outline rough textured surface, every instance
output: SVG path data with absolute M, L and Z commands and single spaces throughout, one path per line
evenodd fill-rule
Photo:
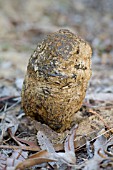
M 24 82 L 22 92 L 22 106 L 26 114 L 48 125 L 56 131 L 61 132 L 71 127 L 73 120 L 73 116 L 80 108 L 86 92 L 88 81 L 90 79 L 91 73 L 90 64 L 90 60 L 92 52 L 89 44 L 79 37 L 67 30 L 61 30 L 57 32 L 49 35 L 43 40 L 41 44 L 39 44 L 33 54 L 29 60 L 29 65 L 28 63 L 27 71 Z

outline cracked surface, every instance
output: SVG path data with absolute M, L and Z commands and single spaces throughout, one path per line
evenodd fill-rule
M 79 37 L 67 30 L 60 30 L 56 32 L 49 35 L 39 44 L 29 60 L 27 71 L 23 85 L 22 94 L 22 106 L 26 114 L 48 125 L 53 129 L 59 132 L 62 132 L 67 129 L 71 127 L 73 120 L 73 116 L 80 108 L 86 92 L 88 82 L 91 76 L 90 60 L 92 52 L 91 48 L 88 43 Z

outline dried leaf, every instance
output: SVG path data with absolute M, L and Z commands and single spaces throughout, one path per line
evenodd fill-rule
M 9 157 L 4 154 L 0 154 L 0 170 L 6 170 L 4 169 L 9 170 L 14 170 L 17 164 L 19 164 L 21 161 L 26 160 L 24 159 L 28 157 L 28 152 L 19 150 L 15 150 L 17 151 L 13 151 L 11 156 Z
M 4 136 L 6 131 L 7 131 L 8 128 L 12 128 L 13 133 L 15 133 L 17 131 L 19 123 L 17 119 L 14 115 L 10 115 L 6 114 L 6 115 L 0 124 L 0 128 L 2 131 L 0 138 L 0 139 L 2 143 L 3 136 Z
M 45 135 L 40 130 L 37 134 L 37 138 L 39 139 L 39 143 L 42 149 L 43 149 L 47 150 L 49 154 L 47 155 L 54 159 L 56 159 L 60 162 L 68 164 L 75 164 L 76 161 L 74 149 L 74 142 L 75 130 L 77 126 L 76 125 L 74 129 L 72 129 L 72 133 L 71 135 L 67 137 L 66 142 L 67 147 L 68 145 L 67 149 L 65 146 L 66 150 L 65 154 L 64 152 L 62 152 L 56 153 L 51 143 Z
M 31 159 L 32 158 L 37 158 L 42 157 L 46 158 L 50 155 L 49 154 L 47 151 L 43 150 L 41 151 L 36 153 L 28 157 Z
M 42 150 L 45 150 L 49 152 L 47 153 L 52 153 L 56 154 L 56 153 L 52 144 L 50 141 L 42 131 L 38 131 L 37 136 L 38 141 L 40 146 Z M 54 164 L 54 163 L 50 163 L 50 164 L 53 168 Z M 59 166 L 57 163 L 57 168 Z M 54 159 L 54 158 L 55 157 L 51 158 Z M 48 154 L 48 156 L 49 156 L 49 155 Z
M 36 121 L 37 120 L 33 120 L 33 123 L 37 131 L 42 131 L 52 143 L 52 144 L 56 144 L 61 143 L 59 144 L 63 143 L 66 137 L 68 132 L 67 131 L 63 133 L 58 133 L 50 128 L 50 127 L 46 125 Z
M 88 169 L 92 170 L 96 169 L 94 170 L 99 170 L 101 162 L 106 159 L 108 159 L 107 155 L 105 154 L 104 150 L 107 140 L 104 136 L 100 136 L 99 139 L 98 137 L 94 143 L 94 157 L 86 162 L 86 164 L 83 170 L 88 170 Z
M 15 136 L 15 138 L 16 140 L 28 145 L 33 147 L 37 147 L 37 145 L 35 141 L 29 141 L 22 138 L 19 138 Z
M 55 159 L 56 158 L 63 163 L 65 163 L 70 166 L 73 165 L 75 165 L 76 161 L 75 153 L 72 152 L 74 151 L 69 151 L 64 153 L 62 152 L 61 152 L 54 154 Z
M 107 155 L 113 158 L 113 137 L 111 137 L 107 142 L 104 150 Z
M 0 170 L 5 169 L 6 165 L 7 156 L 5 154 L 1 154 L 0 152 L 0 169 L 2 169 Z
M 30 167 L 38 164 L 50 162 L 54 162 L 58 160 L 54 159 L 50 159 L 46 158 L 41 157 L 43 158 L 39 157 L 41 158 L 28 159 L 18 164 L 16 168 L 14 169 L 17 170 L 25 170 L 25 168 L 29 168 Z
M 66 139 L 64 144 L 64 148 L 65 152 L 72 151 L 74 153 L 75 153 L 74 148 L 74 139 L 76 131 L 76 128 L 79 126 L 75 125 L 75 127 L 71 129 L 70 134 L 71 135 L 68 135 Z
M 101 149 L 103 150 L 104 147 L 106 142 L 107 142 L 107 139 L 102 135 L 98 138 L 97 139 L 94 143 L 94 154 L 97 155 L 98 155 L 98 150 Z
M 46 136 L 42 131 L 38 131 L 37 136 L 38 141 L 40 146 L 42 150 L 46 150 L 51 153 L 55 153 L 55 152 L 54 148 L 52 144 Z

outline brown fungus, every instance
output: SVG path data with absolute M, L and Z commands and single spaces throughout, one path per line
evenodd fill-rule
M 91 67 L 90 69 L 92 51 L 90 45 L 85 41 L 68 30 L 63 29 L 49 35 L 43 40 L 41 44 L 39 44 L 31 57 L 28 64 L 27 71 L 23 85 L 22 92 L 22 106 L 26 114 L 46 124 L 56 131 L 61 132 L 71 127 L 71 124 L 73 120 L 73 116 L 80 108 L 84 99 L 87 87 L 88 82 L 91 76 Z

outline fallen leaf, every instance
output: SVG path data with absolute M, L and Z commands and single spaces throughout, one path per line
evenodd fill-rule
M 107 160 L 111 160 L 110 157 L 108 157 L 106 153 L 104 151 L 105 148 L 107 143 L 107 140 L 102 134 L 99 138 L 98 137 L 94 143 L 94 157 L 91 159 L 85 162 L 85 166 L 83 170 L 88 170 L 88 169 L 92 170 L 96 169 L 94 170 L 98 170 L 100 169 L 100 165 L 101 165 L 103 161 Z
M 20 163 L 16 166 L 15 170 L 25 170 L 25 168 L 29 168 L 30 167 L 38 164 L 50 162 L 54 162 L 58 160 L 54 159 L 45 158 L 41 157 L 43 158 L 39 157 L 41 158 L 29 159 L 28 159 Z
M 46 136 L 42 131 L 38 131 L 37 136 L 38 142 L 40 146 L 40 147 L 42 150 L 46 150 L 51 153 L 55 153 L 55 150 L 52 144 Z

